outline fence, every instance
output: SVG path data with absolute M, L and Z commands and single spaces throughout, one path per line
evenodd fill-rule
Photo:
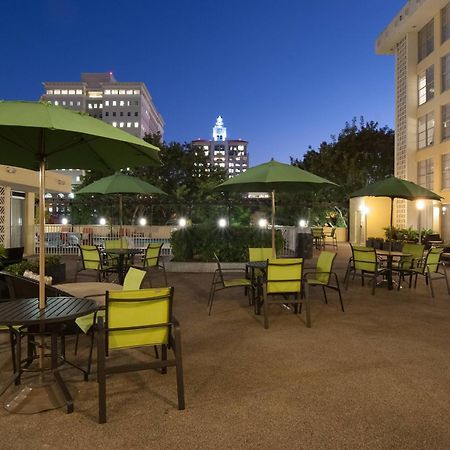
M 124 236 L 128 241 L 129 248 L 146 248 L 149 243 L 163 243 L 162 252 L 163 256 L 171 256 L 170 235 L 174 228 L 169 226 L 112 226 L 90 225 L 69 226 L 65 225 L 45 225 L 45 248 L 46 254 L 69 255 L 78 255 L 78 245 L 96 245 L 103 248 L 105 240 L 114 240 Z M 39 255 L 39 234 L 37 226 L 35 229 L 35 253 Z

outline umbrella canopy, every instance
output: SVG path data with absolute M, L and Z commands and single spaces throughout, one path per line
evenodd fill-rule
M 393 199 L 398 198 L 409 200 L 423 199 L 436 200 L 440 201 L 442 197 L 427 189 L 410 181 L 405 180 L 394 177 L 391 177 L 368 185 L 361 189 L 350 194 L 350 198 L 368 196 L 383 197 L 387 197 L 391 199 L 390 212 L 390 234 L 392 237 L 393 217 Z
M 66 168 L 114 170 L 129 166 L 145 166 L 158 164 L 158 148 L 138 138 L 82 113 L 75 112 L 46 103 L 0 101 L 0 163 L 36 170 L 40 170 L 40 189 L 39 193 L 40 209 L 40 238 L 39 242 L 40 256 L 40 276 L 39 303 L 41 308 L 45 307 L 45 248 L 44 244 L 45 170 Z
M 275 192 L 298 192 L 298 190 L 316 188 L 321 185 L 335 185 L 337 184 L 294 166 L 278 162 L 273 159 L 271 161 L 248 169 L 247 171 L 227 180 L 216 187 L 216 189 L 232 192 L 271 192 L 272 196 L 272 248 L 273 254 L 275 257 Z
M 122 194 L 151 194 L 168 195 L 157 187 L 138 178 L 118 172 L 114 174 L 100 179 L 93 182 L 77 191 L 77 194 L 119 194 L 119 209 L 120 223 L 122 226 Z

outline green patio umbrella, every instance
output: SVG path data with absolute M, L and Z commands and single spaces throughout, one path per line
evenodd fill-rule
M 272 229 L 272 247 L 273 255 L 275 256 L 275 191 L 288 192 L 297 192 L 303 189 L 310 189 L 325 185 L 337 185 L 330 181 L 292 165 L 281 163 L 273 159 L 270 161 L 248 169 L 247 171 L 227 180 L 216 187 L 216 189 L 231 192 L 271 192 L 272 202 L 272 215 L 271 219 Z
M 368 185 L 361 189 L 350 194 L 350 198 L 367 196 L 382 197 L 387 197 L 391 199 L 390 210 L 390 235 L 392 238 L 393 216 L 393 202 L 395 198 L 399 198 L 408 200 L 427 199 L 440 201 L 442 197 L 427 189 L 410 181 L 394 177 L 391 177 Z M 390 240 L 390 250 L 392 243 Z
M 90 116 L 46 103 L 32 102 L 0 101 L 0 163 L 39 171 L 40 237 L 39 241 L 40 257 L 40 275 L 39 304 L 41 308 L 45 307 L 45 248 L 44 244 L 45 224 L 44 210 L 45 206 L 45 170 L 65 168 L 115 170 L 130 166 L 159 165 L 158 148 L 134 136 Z
M 100 194 L 104 195 L 109 194 L 119 194 L 119 211 L 120 225 L 123 225 L 122 216 L 123 218 L 122 194 L 149 194 L 168 195 L 157 187 L 136 177 L 127 175 L 119 172 L 117 172 L 110 176 L 99 179 L 80 189 L 75 194 Z

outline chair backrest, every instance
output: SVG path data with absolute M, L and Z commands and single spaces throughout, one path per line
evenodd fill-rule
M 102 266 L 101 256 L 98 247 L 94 245 L 78 245 L 80 252 L 82 262 L 83 266 L 83 269 L 92 269 L 97 270 L 101 268 Z
M 167 344 L 171 325 L 173 293 L 173 287 L 166 288 L 155 288 L 125 291 L 107 291 L 106 298 L 106 323 L 109 348 L 125 348 L 149 345 L 160 345 Z
M 248 247 L 249 255 L 249 261 L 265 261 L 270 258 L 272 258 L 272 249 L 271 247 L 267 248 L 252 248 Z
M 132 267 L 130 267 L 127 272 L 123 284 L 123 290 L 136 290 L 140 289 L 144 278 L 146 274 L 146 271 Z
M 267 259 L 267 273 L 266 288 L 268 294 L 287 293 L 300 293 L 302 284 L 303 258 L 285 258 L 281 259 Z
M 316 238 L 322 238 L 323 234 L 323 228 L 316 227 L 312 227 L 314 228 L 311 228 L 311 232 L 313 237 Z
M 118 239 L 106 240 L 104 242 L 104 246 L 105 250 L 123 249 L 127 249 L 128 247 L 128 241 L 126 238 L 122 237 Z
M 443 247 L 433 247 L 431 248 L 430 248 L 426 256 L 425 262 L 424 264 L 424 268 L 427 267 L 430 272 L 437 272 L 439 265 L 440 259 L 444 249 Z
M 220 261 L 216 253 L 214 253 L 214 257 L 216 261 L 217 265 L 217 273 L 219 274 L 220 280 L 223 286 L 224 284 L 224 279 L 222 270 Z
M 149 267 L 157 267 L 159 264 L 159 260 L 161 253 L 163 244 L 161 243 L 149 243 L 146 249 L 144 259 L 144 266 Z
M 336 228 L 334 227 L 332 227 L 330 231 L 330 237 L 333 238 L 335 237 L 336 232 Z
M 402 247 L 402 253 L 406 253 L 411 255 L 409 256 L 402 257 L 402 266 L 407 268 L 411 267 L 413 263 L 423 257 L 425 245 L 420 244 L 406 243 Z
M 368 272 L 375 272 L 377 269 L 377 258 L 375 249 L 371 247 L 366 247 L 352 246 L 353 262 L 355 270 L 360 270 Z
M 316 273 L 315 278 L 322 283 L 328 284 L 331 276 L 333 263 L 336 257 L 336 253 L 327 251 L 322 251 L 319 256 L 317 262 L 316 269 L 317 275 Z

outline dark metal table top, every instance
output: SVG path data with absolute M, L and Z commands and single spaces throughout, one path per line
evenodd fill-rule
M 250 268 L 257 269 L 266 269 L 267 267 L 267 261 L 251 261 L 246 263 L 246 266 Z
M 123 249 L 118 248 L 116 249 L 106 249 L 102 251 L 107 254 L 120 255 L 134 255 L 139 254 L 144 252 L 144 249 L 138 248 L 127 248 L 129 249 L 121 248 Z
M 38 298 L 33 298 L 14 300 L 0 303 L 0 325 L 12 326 L 13 325 L 34 325 L 56 323 L 69 321 L 96 311 L 99 307 L 95 301 L 88 299 L 83 299 L 72 297 L 48 297 L 46 307 L 42 310 L 39 309 L 39 303 Z

